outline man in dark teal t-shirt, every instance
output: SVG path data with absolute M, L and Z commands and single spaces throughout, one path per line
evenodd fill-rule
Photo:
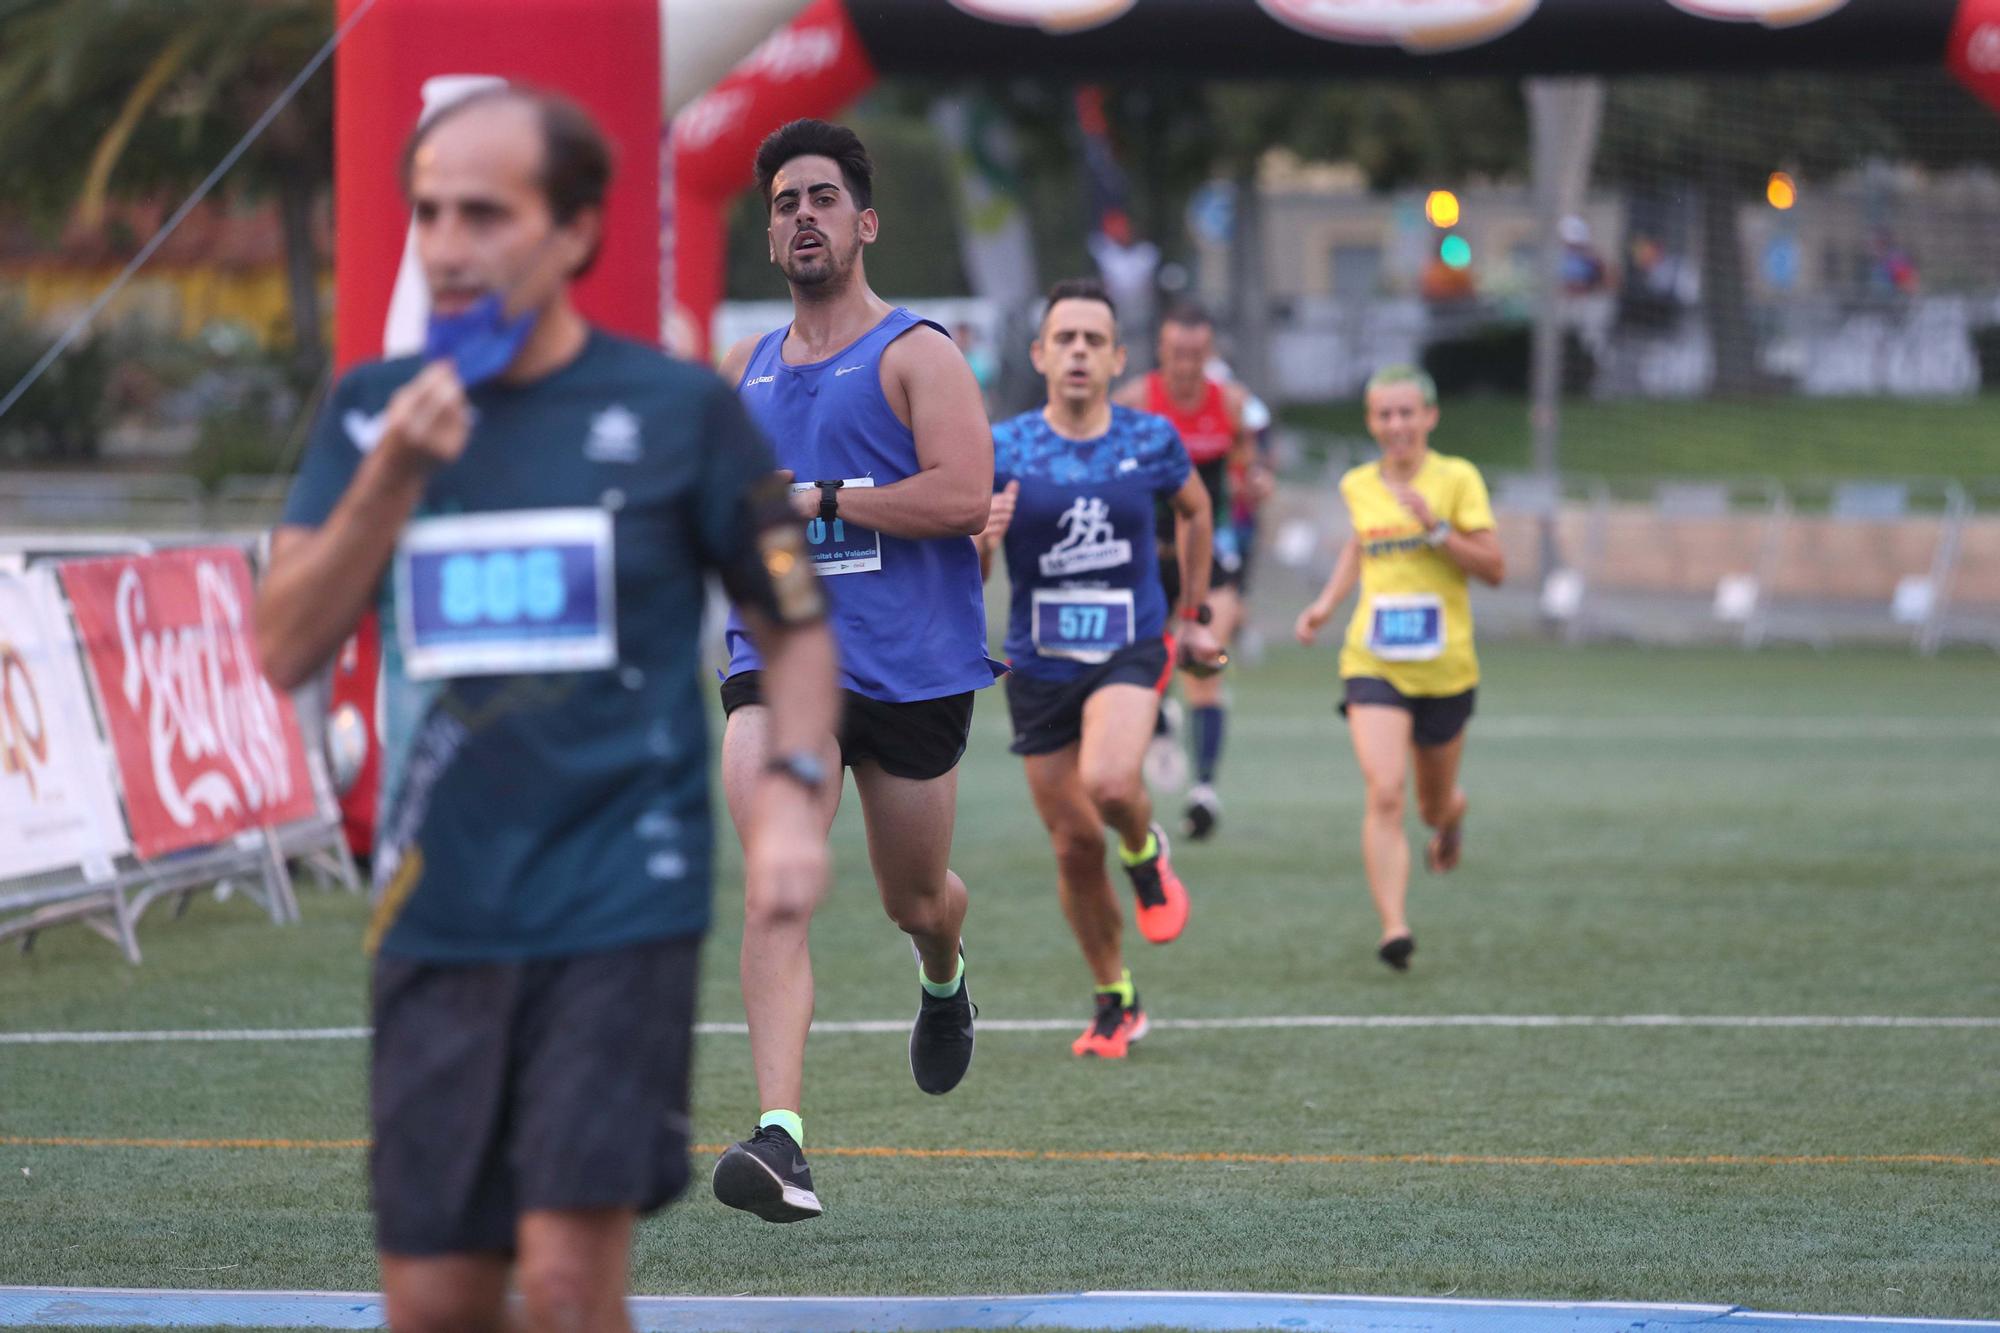
M 705 709 L 696 674 L 705 572 L 717 572 L 764 647 L 773 736 L 755 800 L 747 875 L 817 895 L 827 875 L 815 741 L 834 724 L 833 650 L 816 581 L 770 452 L 729 390 L 711 374 L 589 327 L 571 303 L 568 285 L 595 257 L 609 172 L 609 148 L 583 111 L 556 96 L 502 87 L 454 104 L 417 131 L 404 160 L 417 250 L 434 306 L 426 355 L 363 365 L 343 379 L 321 416 L 277 534 L 257 609 L 259 651 L 274 682 L 293 687 L 330 658 L 371 604 L 382 608 L 393 766 L 375 857 L 371 1174 L 389 1322 L 499 1327 L 511 1269 L 535 1325 L 589 1328 L 620 1317 L 634 1219 L 667 1203 L 687 1181 L 688 1075 L 697 952 L 709 919 L 711 830 Z

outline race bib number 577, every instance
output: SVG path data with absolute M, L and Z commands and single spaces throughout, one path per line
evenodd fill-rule
M 613 519 L 606 510 L 581 508 L 506 512 L 425 518 L 411 524 L 398 548 L 395 568 L 398 629 L 407 673 L 412 679 L 597 670 L 617 664 Z

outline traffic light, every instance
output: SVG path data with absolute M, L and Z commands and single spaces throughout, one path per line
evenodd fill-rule
M 1766 196 L 1770 206 L 1779 211 L 1788 211 L 1796 205 L 1798 192 L 1796 182 L 1787 172 L 1773 172 L 1768 179 Z
M 1434 226 L 1441 229 L 1449 229 L 1458 225 L 1461 215 L 1461 206 L 1458 197 L 1450 190 L 1435 190 L 1428 194 L 1425 205 L 1425 215 Z
M 1463 237 L 1454 233 L 1444 237 L 1439 246 L 1439 257 L 1446 266 L 1455 270 L 1462 270 L 1470 266 L 1472 259 L 1472 250 L 1468 241 Z

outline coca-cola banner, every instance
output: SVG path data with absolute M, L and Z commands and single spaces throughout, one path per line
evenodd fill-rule
M 43 570 L 20 576 L 0 574 L 0 880 L 79 866 L 89 879 L 109 878 L 114 858 L 128 849 L 106 755 L 95 729 L 74 640 L 51 575 Z
M 235 548 L 196 548 L 139 557 L 66 562 L 60 568 L 114 749 L 134 847 L 142 858 L 222 841 L 246 829 L 304 819 L 314 814 L 314 796 L 299 728 L 289 700 L 271 687 L 259 668 L 251 631 L 252 583 L 246 558 Z

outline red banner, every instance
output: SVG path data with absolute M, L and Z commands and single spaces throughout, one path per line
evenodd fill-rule
M 221 842 L 244 830 L 308 818 L 315 811 L 303 741 L 289 699 L 273 690 L 259 669 L 250 619 L 254 595 L 247 560 L 234 548 L 199 548 L 142 557 L 65 562 L 59 567 L 113 745 L 135 850 L 141 858 Z

